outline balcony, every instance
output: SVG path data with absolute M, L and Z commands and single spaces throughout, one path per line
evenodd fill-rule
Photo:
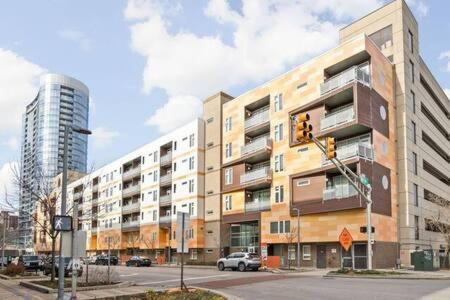
M 140 226 L 140 222 L 139 220 L 135 220 L 133 221 L 123 222 L 122 224 L 122 228 L 125 229 L 129 229 L 133 228 L 138 227 Z
M 96 184 L 92 186 L 92 191 L 93 193 L 98 192 L 98 188 L 99 186 L 100 185 Z
M 126 180 L 134 178 L 140 176 L 141 170 L 139 166 L 130 169 L 123 173 L 122 176 L 123 180 Z
M 268 136 L 264 136 L 255 139 L 249 143 L 241 147 L 241 156 L 250 155 L 254 153 L 262 150 L 271 149 L 271 140 Z
M 342 185 L 329 187 L 323 190 L 323 200 L 325 201 L 335 199 L 350 198 L 348 197 L 356 196 L 358 193 L 356 189 L 350 184 L 346 184 Z
M 246 130 L 263 124 L 269 122 L 269 106 L 266 106 L 261 109 L 254 112 L 250 117 L 245 120 L 245 128 Z
M 122 196 L 125 197 L 129 197 L 140 193 L 140 184 L 136 184 L 134 185 L 133 185 L 123 189 L 122 192 Z
M 321 96 L 322 96 L 332 91 L 344 86 L 349 83 L 354 81 L 358 81 L 365 85 L 370 86 L 371 79 L 369 74 L 358 66 L 355 66 L 336 75 L 326 80 L 320 86 L 320 92 Z
M 77 192 L 73 194 L 73 199 L 76 200 L 81 199 L 83 194 L 82 192 Z
M 371 146 L 367 144 L 356 143 L 340 146 L 338 142 L 336 152 L 338 160 L 345 160 L 357 157 L 359 157 L 370 160 L 373 160 L 373 150 Z M 327 159 L 327 157 L 322 153 L 322 165 L 326 165 L 331 164 L 331 161 Z
M 172 160 L 172 156 L 171 152 L 168 152 L 168 153 L 160 157 L 160 165 L 164 165 L 171 164 Z
M 139 200 L 138 202 L 132 203 L 127 204 L 122 206 L 122 213 L 129 213 L 137 211 L 141 210 L 140 209 L 140 205 Z
M 258 201 L 255 201 L 245 202 L 245 211 L 248 212 L 252 212 L 265 210 L 269 210 L 271 206 L 270 202 L 270 198 L 266 198 L 268 199 L 262 199 Z
M 243 185 L 248 185 L 256 182 L 260 180 L 270 180 L 271 178 L 271 171 L 269 166 L 264 166 L 266 167 L 262 167 L 250 170 L 251 171 L 246 172 L 240 176 L 240 184 Z
M 170 194 L 161 196 L 160 197 L 159 201 L 160 205 L 170 205 L 172 200 L 172 196 L 173 195 Z
M 169 173 L 165 175 L 162 175 L 160 178 L 160 185 L 162 186 L 166 185 L 171 184 L 172 179 L 172 175 L 173 174 Z
M 171 215 L 162 215 L 164 216 L 160 216 L 159 219 L 159 223 L 163 223 L 168 224 L 166 223 L 171 223 L 172 217 Z
M 320 124 L 320 130 L 322 131 L 330 129 L 344 124 L 352 121 L 355 120 L 355 117 L 353 105 L 351 105 L 335 112 L 326 115 L 321 119 Z

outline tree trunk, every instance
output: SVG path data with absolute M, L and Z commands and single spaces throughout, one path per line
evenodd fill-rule
M 56 241 L 56 237 L 52 237 L 52 242 L 51 263 L 51 282 L 54 282 L 55 280 L 55 255 Z

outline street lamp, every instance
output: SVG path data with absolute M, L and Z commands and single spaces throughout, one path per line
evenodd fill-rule
M 81 134 L 88 135 L 92 134 L 91 130 L 81 128 L 77 126 L 62 124 L 65 128 L 64 133 L 64 141 L 63 164 L 62 184 L 61 199 L 61 215 L 66 215 L 66 208 L 67 186 L 67 160 L 68 144 L 68 140 L 69 130 L 72 129 L 72 131 L 77 132 Z M 58 270 L 58 295 L 57 300 L 64 300 L 64 262 L 62 254 L 63 236 L 60 231 L 60 250 Z
M 294 207 L 293 210 L 297 212 L 297 267 L 299 270 L 300 266 L 300 211 L 299 209 Z

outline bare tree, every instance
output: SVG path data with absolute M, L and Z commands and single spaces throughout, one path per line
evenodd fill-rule
M 156 239 L 149 238 L 147 237 L 143 234 L 141 234 L 140 239 L 140 243 L 144 244 L 147 249 L 154 250 L 156 246 Z
M 297 238 L 297 227 L 291 227 L 290 231 L 289 232 L 285 232 L 284 235 L 287 242 L 287 253 L 288 269 L 291 269 L 291 260 L 289 256 L 290 254 L 289 249 L 294 246 L 294 242 L 296 242 Z
M 445 242 L 445 252 L 444 265 L 448 265 L 448 261 L 450 249 L 450 201 L 447 200 L 433 193 L 428 192 L 425 197 L 430 201 L 440 206 L 442 208 L 437 210 L 435 214 L 429 219 L 425 219 L 426 225 L 426 229 L 435 232 L 439 233 Z

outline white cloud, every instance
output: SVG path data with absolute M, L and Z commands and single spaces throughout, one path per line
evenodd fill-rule
M 19 142 L 17 138 L 16 137 L 12 137 L 6 141 L 2 143 L 2 145 L 7 146 L 12 150 L 17 150 L 19 145 Z
M 58 31 L 58 35 L 63 39 L 77 43 L 81 49 L 85 51 L 89 51 L 91 49 L 92 43 L 90 39 L 82 32 L 78 30 L 70 29 L 66 29 Z
M 203 107 L 202 101 L 195 97 L 191 96 L 176 96 L 170 98 L 163 106 L 156 110 L 156 111 L 146 122 L 147 125 L 156 126 L 160 132 L 165 133 L 169 132 L 183 125 L 197 117 L 201 115 Z
M 428 15 L 429 9 L 428 5 L 424 2 L 420 0 L 406 0 L 407 3 L 419 17 L 425 17 Z
M 184 28 L 178 31 L 173 30 L 170 24 L 170 16 L 173 10 L 180 11 L 179 4 L 172 6 L 149 0 L 130 0 L 124 13 L 126 18 L 134 22 L 131 26 L 132 49 L 146 58 L 146 65 L 143 74 L 143 89 L 147 94 L 156 88 L 164 89 L 170 97 L 187 99 L 186 95 L 202 98 L 218 91 L 253 83 L 259 83 L 283 72 L 289 67 L 299 64 L 309 58 L 321 53 L 337 44 L 339 27 L 343 21 L 363 14 L 380 5 L 379 0 L 313 0 L 295 1 L 276 0 L 264 2 L 260 1 L 242 1 L 242 8 L 239 12 L 231 8 L 226 0 L 210 0 L 204 10 L 205 15 L 227 29 L 232 28 L 232 42 L 227 44 L 219 35 L 197 35 Z M 170 121 L 159 118 L 156 114 L 150 118 L 150 124 L 157 126 L 161 129 L 166 128 Z M 183 112 L 194 116 L 196 109 Z M 325 20 L 324 15 L 332 16 L 331 20 Z
M 25 111 L 26 105 L 32 101 L 38 92 L 39 82 L 39 78 L 45 70 L 39 66 L 28 61 L 24 58 L 9 50 L 0 48 L 0 133 L 6 133 L 10 132 L 17 133 L 20 128 L 22 121 L 22 115 Z
M 442 59 L 447 60 L 447 64 L 445 70 L 448 72 L 450 72 L 450 49 L 449 51 L 443 52 L 440 54 L 439 59 Z
M 93 146 L 95 148 L 104 148 L 111 145 L 113 143 L 114 139 L 118 137 L 120 135 L 119 132 L 110 130 L 103 127 L 98 127 L 92 130 L 92 134 Z

